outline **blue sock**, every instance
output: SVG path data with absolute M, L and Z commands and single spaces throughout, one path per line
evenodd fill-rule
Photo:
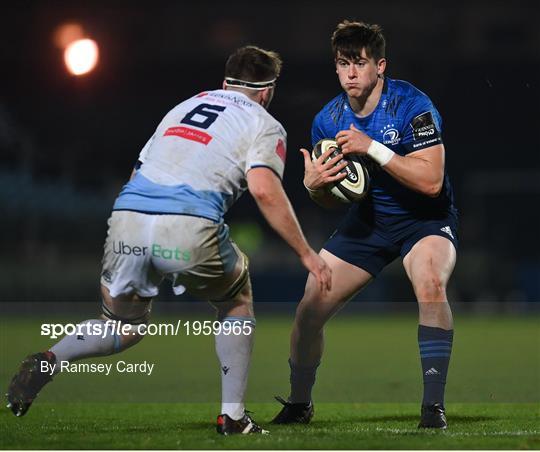
M 423 404 L 430 405 L 436 403 L 444 404 L 444 393 L 448 368 L 451 354 L 453 337 L 453 330 L 445 330 L 441 328 L 431 327 L 419 325 L 418 330 L 418 341 L 419 345 L 424 385 Z
M 295 365 L 289 358 L 289 364 L 291 372 L 290 375 L 291 391 L 289 400 L 294 403 L 309 403 L 311 400 L 312 389 L 314 385 L 316 377 L 316 373 L 319 363 L 313 366 L 302 367 Z

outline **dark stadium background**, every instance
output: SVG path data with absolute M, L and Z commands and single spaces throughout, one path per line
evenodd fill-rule
M 219 370 L 212 337 L 185 334 L 152 336 L 122 354 L 91 359 L 93 363 L 150 362 L 157 368 L 151 377 L 140 374 L 97 375 L 88 372 L 62 376 L 43 391 L 27 416 L 21 419 L 0 408 L 0 449 L 223 449 L 539 449 L 540 383 L 540 140 L 540 1 L 400 1 L 163 1 L 92 0 L 52 1 L 22 0 L 1 3 L 0 22 L 0 387 L 4 394 L 22 358 L 56 342 L 40 333 L 43 323 L 70 323 L 99 316 L 99 278 L 107 221 L 114 198 L 129 176 L 139 152 L 165 113 L 182 100 L 200 91 L 221 87 L 225 59 L 234 48 L 249 43 L 280 51 L 285 64 L 270 111 L 288 130 L 288 152 L 284 183 L 310 243 L 318 250 L 339 222 L 342 213 L 322 210 L 310 201 L 302 185 L 303 162 L 297 148 L 310 145 L 310 124 L 317 111 L 340 91 L 333 64 L 329 38 L 337 23 L 346 17 L 382 24 L 387 40 L 388 76 L 407 80 L 428 94 L 442 114 L 447 163 L 461 216 L 460 251 L 448 294 L 457 318 L 446 400 L 450 429 L 443 435 L 422 434 L 416 430 L 422 386 L 417 340 L 416 303 L 400 261 L 396 262 L 325 327 L 325 352 L 314 391 L 317 415 L 311 426 L 273 426 L 267 438 L 216 438 L 214 421 L 220 399 Z M 272 395 L 287 396 L 289 338 L 294 308 L 302 295 L 306 274 L 296 257 L 265 223 L 248 193 L 225 217 L 236 240 L 250 257 L 257 316 L 257 333 L 246 400 L 257 421 L 266 427 L 279 408 Z M 94 72 L 79 78 L 68 75 L 54 37 L 60 25 L 77 22 L 100 47 L 100 61 Z M 151 317 L 154 324 L 212 320 L 212 309 L 185 296 L 175 298 L 165 283 Z
M 250 43 L 276 50 L 284 57 L 284 70 L 270 111 L 288 130 L 288 155 L 284 183 L 310 242 L 318 249 L 337 224 L 341 214 L 322 210 L 310 202 L 302 186 L 303 162 L 297 148 L 310 145 L 310 124 L 315 113 L 340 90 L 333 67 L 329 38 L 337 22 L 346 17 L 382 24 L 387 38 L 388 76 L 408 80 L 429 95 L 442 114 L 448 167 L 461 215 L 460 246 L 457 265 L 450 287 L 450 300 L 499 311 L 511 305 L 529 311 L 540 299 L 540 259 L 539 238 L 540 174 L 538 137 L 540 66 L 539 4 L 535 1 L 399 2 L 233 2 L 126 1 L 68 2 L 24 1 L 3 5 L 1 26 L 0 167 L 1 254 L 0 291 L 2 301 L 97 301 L 101 257 L 108 215 L 115 196 L 128 177 L 139 151 L 165 113 L 183 99 L 201 91 L 220 87 L 225 59 L 234 47 Z M 239 244 L 250 254 L 256 301 L 298 301 L 306 278 L 298 260 L 266 225 L 247 193 L 226 217 Z M 78 21 L 100 47 L 100 63 L 94 72 L 80 78 L 67 75 L 60 50 L 53 45 L 53 33 L 62 23 Z M 359 299 L 371 302 L 414 300 L 400 263 L 396 261 Z M 174 300 L 165 286 L 161 299 Z

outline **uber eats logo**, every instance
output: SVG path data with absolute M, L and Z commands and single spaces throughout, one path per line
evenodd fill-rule
M 163 247 L 158 244 L 153 244 L 149 247 L 133 246 L 127 244 L 122 241 L 119 242 L 113 241 L 113 254 L 123 255 L 146 256 L 149 251 L 152 257 L 158 257 L 166 260 L 187 261 L 191 260 L 191 255 L 190 251 L 184 251 L 177 247 L 173 249 Z
M 173 249 L 162 248 L 159 244 L 152 244 L 152 256 L 156 257 L 160 257 L 167 260 L 171 260 L 172 259 L 177 260 L 190 261 L 191 256 L 189 251 L 182 251 L 177 247 Z

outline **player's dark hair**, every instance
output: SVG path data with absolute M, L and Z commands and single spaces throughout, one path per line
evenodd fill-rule
M 365 49 L 366 54 L 369 58 L 373 58 L 376 62 L 385 57 L 385 39 L 382 32 L 382 26 L 375 24 L 367 24 L 363 22 L 358 22 L 345 20 L 338 24 L 332 36 L 331 40 L 334 57 L 337 58 L 338 53 L 347 58 L 351 59 L 355 59 L 360 56 L 362 49 Z
M 277 52 L 265 50 L 255 46 L 246 46 L 238 49 L 228 58 L 225 68 L 225 77 L 230 77 L 236 79 L 252 82 L 259 82 L 268 81 L 277 78 L 280 73 L 282 65 L 282 60 Z

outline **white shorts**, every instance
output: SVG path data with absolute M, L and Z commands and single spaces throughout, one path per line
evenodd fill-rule
M 109 229 L 104 248 L 103 268 L 101 276 L 101 283 L 108 288 L 112 297 L 135 293 L 142 297 L 155 297 L 159 291 L 158 286 L 164 278 L 170 279 L 175 294 L 181 294 L 187 289 L 192 295 L 208 300 L 217 300 L 228 298 L 243 287 L 248 278 L 247 269 L 247 258 L 229 238 L 228 227 L 223 223 L 216 223 L 205 218 L 181 215 L 155 215 L 129 211 L 114 211 L 108 221 Z

